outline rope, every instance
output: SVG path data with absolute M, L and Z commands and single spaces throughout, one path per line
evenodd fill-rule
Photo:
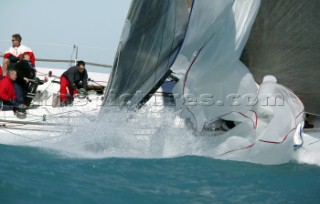
M 22 138 L 32 140 L 32 138 L 31 138 L 17 134 L 5 129 L 2 129 L 5 131 L 9 133 L 17 136 Z
M 317 143 L 320 142 L 320 140 L 317 140 L 317 141 L 310 143 L 309 142 L 309 146 Z
M 77 48 L 75 44 L 73 47 L 72 53 L 70 57 L 70 61 L 73 61 L 72 58 L 73 60 L 73 55 L 76 48 Z M 69 66 L 71 67 L 72 65 L 72 63 L 70 62 Z
M 3 129 L 4 131 L 8 133 L 16 136 L 21 138 L 29 140 L 28 143 L 37 142 L 42 141 L 40 142 L 46 141 L 51 139 L 60 138 L 66 135 L 62 134 L 64 135 L 53 136 L 55 137 L 50 137 L 39 139 L 35 139 L 25 136 L 21 135 L 5 129 Z M 69 133 L 72 131 L 55 131 L 58 133 Z M 28 130 L 35 131 L 40 131 L 38 130 L 32 129 L 28 129 Z M 25 141 L 24 143 L 20 142 L 15 144 L 25 144 Z M 51 130 L 50 132 L 52 132 Z
M 37 57 L 36 61 L 41 62 L 49 62 L 64 63 L 72 63 L 75 61 L 73 60 L 68 60 L 54 59 L 38 58 Z M 108 68 L 113 68 L 113 66 L 111 65 L 102 64 L 98 63 L 86 62 L 87 65 L 99 67 Z M 2 54 L 1 52 L 0 57 L 3 57 L 3 53 Z

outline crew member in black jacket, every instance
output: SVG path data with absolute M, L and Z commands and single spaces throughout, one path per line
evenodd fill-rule
M 35 77 L 35 71 L 36 71 L 33 67 L 30 61 L 30 56 L 27 54 L 23 54 L 21 59 L 14 67 L 17 73 L 17 78 L 15 82 L 14 81 L 14 86 L 17 98 L 17 103 L 20 104 L 25 103 L 30 81 L 32 79 Z
M 62 106 L 66 105 L 67 101 L 67 87 L 68 89 L 72 100 L 74 95 L 78 94 L 78 90 L 79 88 L 83 88 L 87 91 L 87 86 L 88 76 L 87 72 L 85 68 L 85 62 L 83 61 L 78 61 L 76 66 L 71 67 L 66 71 L 63 73 L 60 79 L 60 102 L 61 106 Z

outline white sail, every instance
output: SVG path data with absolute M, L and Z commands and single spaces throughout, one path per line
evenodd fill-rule
M 293 156 L 293 139 L 297 129 L 303 122 L 303 114 L 304 106 L 296 95 L 285 87 L 274 82 L 265 82 L 258 88 L 253 77 L 245 65 L 241 63 L 239 59 L 243 49 L 249 37 L 251 29 L 260 6 L 260 1 L 252 0 L 240 0 L 238 1 L 195 1 L 191 16 L 186 38 L 177 59 L 172 67 L 173 72 L 181 79 L 174 89 L 177 105 L 182 117 L 191 119 L 195 129 L 200 132 L 214 121 L 221 119 L 234 121 L 237 126 L 216 138 L 212 151 L 216 158 L 220 158 L 268 164 L 276 164 L 285 163 L 291 160 Z M 249 100 L 255 98 L 257 100 Z
M 235 1 L 231 0 L 223 1 L 201 0 L 203 1 L 195 1 L 192 12 L 185 40 L 177 58 L 171 69 L 181 79 L 174 90 L 178 108 L 182 110 L 182 116 L 191 119 L 195 124 L 197 130 L 200 132 L 207 123 L 231 112 L 242 112 L 252 108 L 243 100 L 249 95 L 254 96 L 256 92 L 255 82 L 248 70 L 239 60 L 240 55 L 245 44 L 249 36 L 250 30 L 259 8 L 260 1 L 254 0 L 241 0 Z

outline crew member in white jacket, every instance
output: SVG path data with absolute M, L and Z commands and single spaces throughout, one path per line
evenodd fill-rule
M 30 61 L 33 67 L 35 66 L 35 57 L 33 52 L 30 48 L 26 46 L 21 44 L 22 38 L 20 35 L 21 34 L 13 34 L 12 37 L 12 47 L 9 48 L 9 50 L 5 52 L 4 57 L 2 69 L 3 76 L 5 76 L 9 67 L 13 67 L 13 65 L 17 63 L 20 59 L 23 54 L 28 54 L 30 57 Z

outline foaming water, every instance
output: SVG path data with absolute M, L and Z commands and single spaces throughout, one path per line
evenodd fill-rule
M 186 126 L 183 121 L 177 121 L 172 110 L 153 111 L 146 108 L 132 112 L 124 110 L 107 109 L 100 117 L 90 121 L 82 121 L 80 118 L 73 122 L 76 127 L 71 133 L 62 136 L 56 139 L 33 143 L 33 145 L 45 147 L 49 148 L 70 156 L 85 158 L 101 158 L 110 157 L 133 158 L 161 158 L 176 157 L 188 155 L 199 155 L 199 150 L 204 151 L 200 148 L 203 138 L 197 137 Z
M 157 158 L 168 158 L 185 156 L 189 155 L 216 158 L 231 148 L 236 148 L 236 145 L 245 146 L 247 141 L 243 138 L 235 137 L 224 138 L 219 136 L 194 134 L 193 130 L 187 126 L 183 120 L 177 118 L 175 112 L 169 108 L 159 110 L 146 106 L 141 109 L 134 111 L 121 110 L 114 108 L 108 108 L 98 117 L 89 117 L 83 116 L 72 121 L 72 131 L 68 133 L 59 135 L 58 137 L 49 137 L 40 141 L 29 142 L 25 145 L 35 146 L 51 150 L 58 154 L 69 157 L 76 158 L 134 158 L 146 158 L 150 159 Z M 319 150 L 309 151 L 302 148 L 299 152 L 295 153 L 293 159 L 300 163 L 312 164 L 320 166 L 319 154 Z M 244 153 L 241 150 L 238 154 L 239 158 L 232 157 L 232 158 L 225 157 L 224 159 L 247 161 Z
M 318 135 L 318 137 L 320 133 L 316 132 L 312 132 L 314 133 L 305 134 L 304 137 L 305 141 L 306 139 L 304 146 L 299 150 L 295 156 L 295 160 L 299 162 L 300 163 L 316 165 L 320 166 L 320 148 L 319 150 L 320 141 L 315 139 L 309 135 L 314 135 L 312 136 Z M 313 146 L 312 147 L 312 148 L 309 147 Z

